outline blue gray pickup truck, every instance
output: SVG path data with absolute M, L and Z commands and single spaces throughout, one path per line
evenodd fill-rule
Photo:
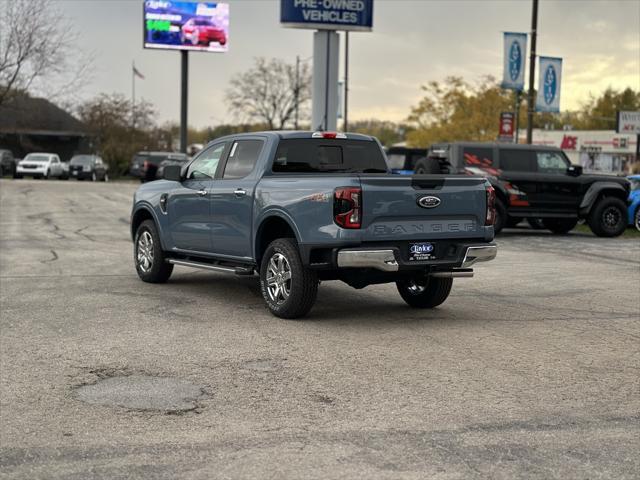
M 131 221 L 135 267 L 142 281 L 154 283 L 167 282 L 175 265 L 246 275 L 259 274 L 262 295 L 271 313 L 282 318 L 297 318 L 306 315 L 315 303 L 319 281 L 340 280 L 357 289 L 373 284 L 395 282 L 402 298 L 413 308 L 431 308 L 440 305 L 449 295 L 454 277 L 472 277 L 474 263 L 494 259 L 498 248 L 494 245 L 495 193 L 485 178 L 437 175 L 391 176 L 382 147 L 376 139 L 365 135 L 324 132 L 265 132 L 227 136 L 213 141 L 187 165 L 166 167 L 163 179 L 144 184 L 135 193 Z

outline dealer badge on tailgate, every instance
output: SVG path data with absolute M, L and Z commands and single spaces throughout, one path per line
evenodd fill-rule
M 426 242 L 420 243 L 411 243 L 409 246 L 409 261 L 423 261 L 430 260 L 435 258 L 434 252 L 435 248 L 434 244 Z

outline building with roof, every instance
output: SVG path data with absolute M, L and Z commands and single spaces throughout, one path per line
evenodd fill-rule
M 63 161 L 68 161 L 74 154 L 83 153 L 91 153 L 93 149 L 94 136 L 83 123 L 67 112 L 46 99 L 32 97 L 26 94 L 18 94 L 6 103 L 0 106 L 0 148 L 5 148 L 11 150 L 16 158 L 22 158 L 30 152 L 46 152 L 57 153 Z

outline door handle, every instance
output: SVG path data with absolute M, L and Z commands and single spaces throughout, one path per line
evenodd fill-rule
M 197 194 L 200 196 L 205 196 L 207 195 L 207 191 L 203 189 L 198 191 L 197 190 Z
M 234 193 L 236 197 L 240 197 L 246 195 L 246 191 L 245 190 L 241 188 L 237 188 L 234 192 Z

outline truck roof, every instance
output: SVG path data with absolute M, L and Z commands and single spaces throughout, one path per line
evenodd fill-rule
M 315 131 L 293 130 L 285 130 L 281 131 L 264 131 L 240 133 L 227 135 L 223 137 L 219 137 L 212 141 L 218 141 L 222 139 L 229 138 L 247 137 L 259 135 L 260 136 L 266 136 L 275 137 L 279 139 L 302 139 L 307 138 L 311 139 Z M 370 141 L 374 140 L 374 137 L 367 135 L 356 133 L 346 133 L 338 132 L 342 135 L 346 135 L 346 139 L 353 140 L 359 140 Z
M 456 142 L 445 142 L 432 144 L 428 149 L 431 150 L 442 148 L 452 145 L 457 145 L 465 147 L 503 148 L 516 149 L 521 149 L 525 150 L 530 149 L 556 151 L 560 151 L 561 149 L 554 146 L 550 146 L 534 144 L 515 144 L 509 143 L 487 142 L 467 142 L 460 141 Z

